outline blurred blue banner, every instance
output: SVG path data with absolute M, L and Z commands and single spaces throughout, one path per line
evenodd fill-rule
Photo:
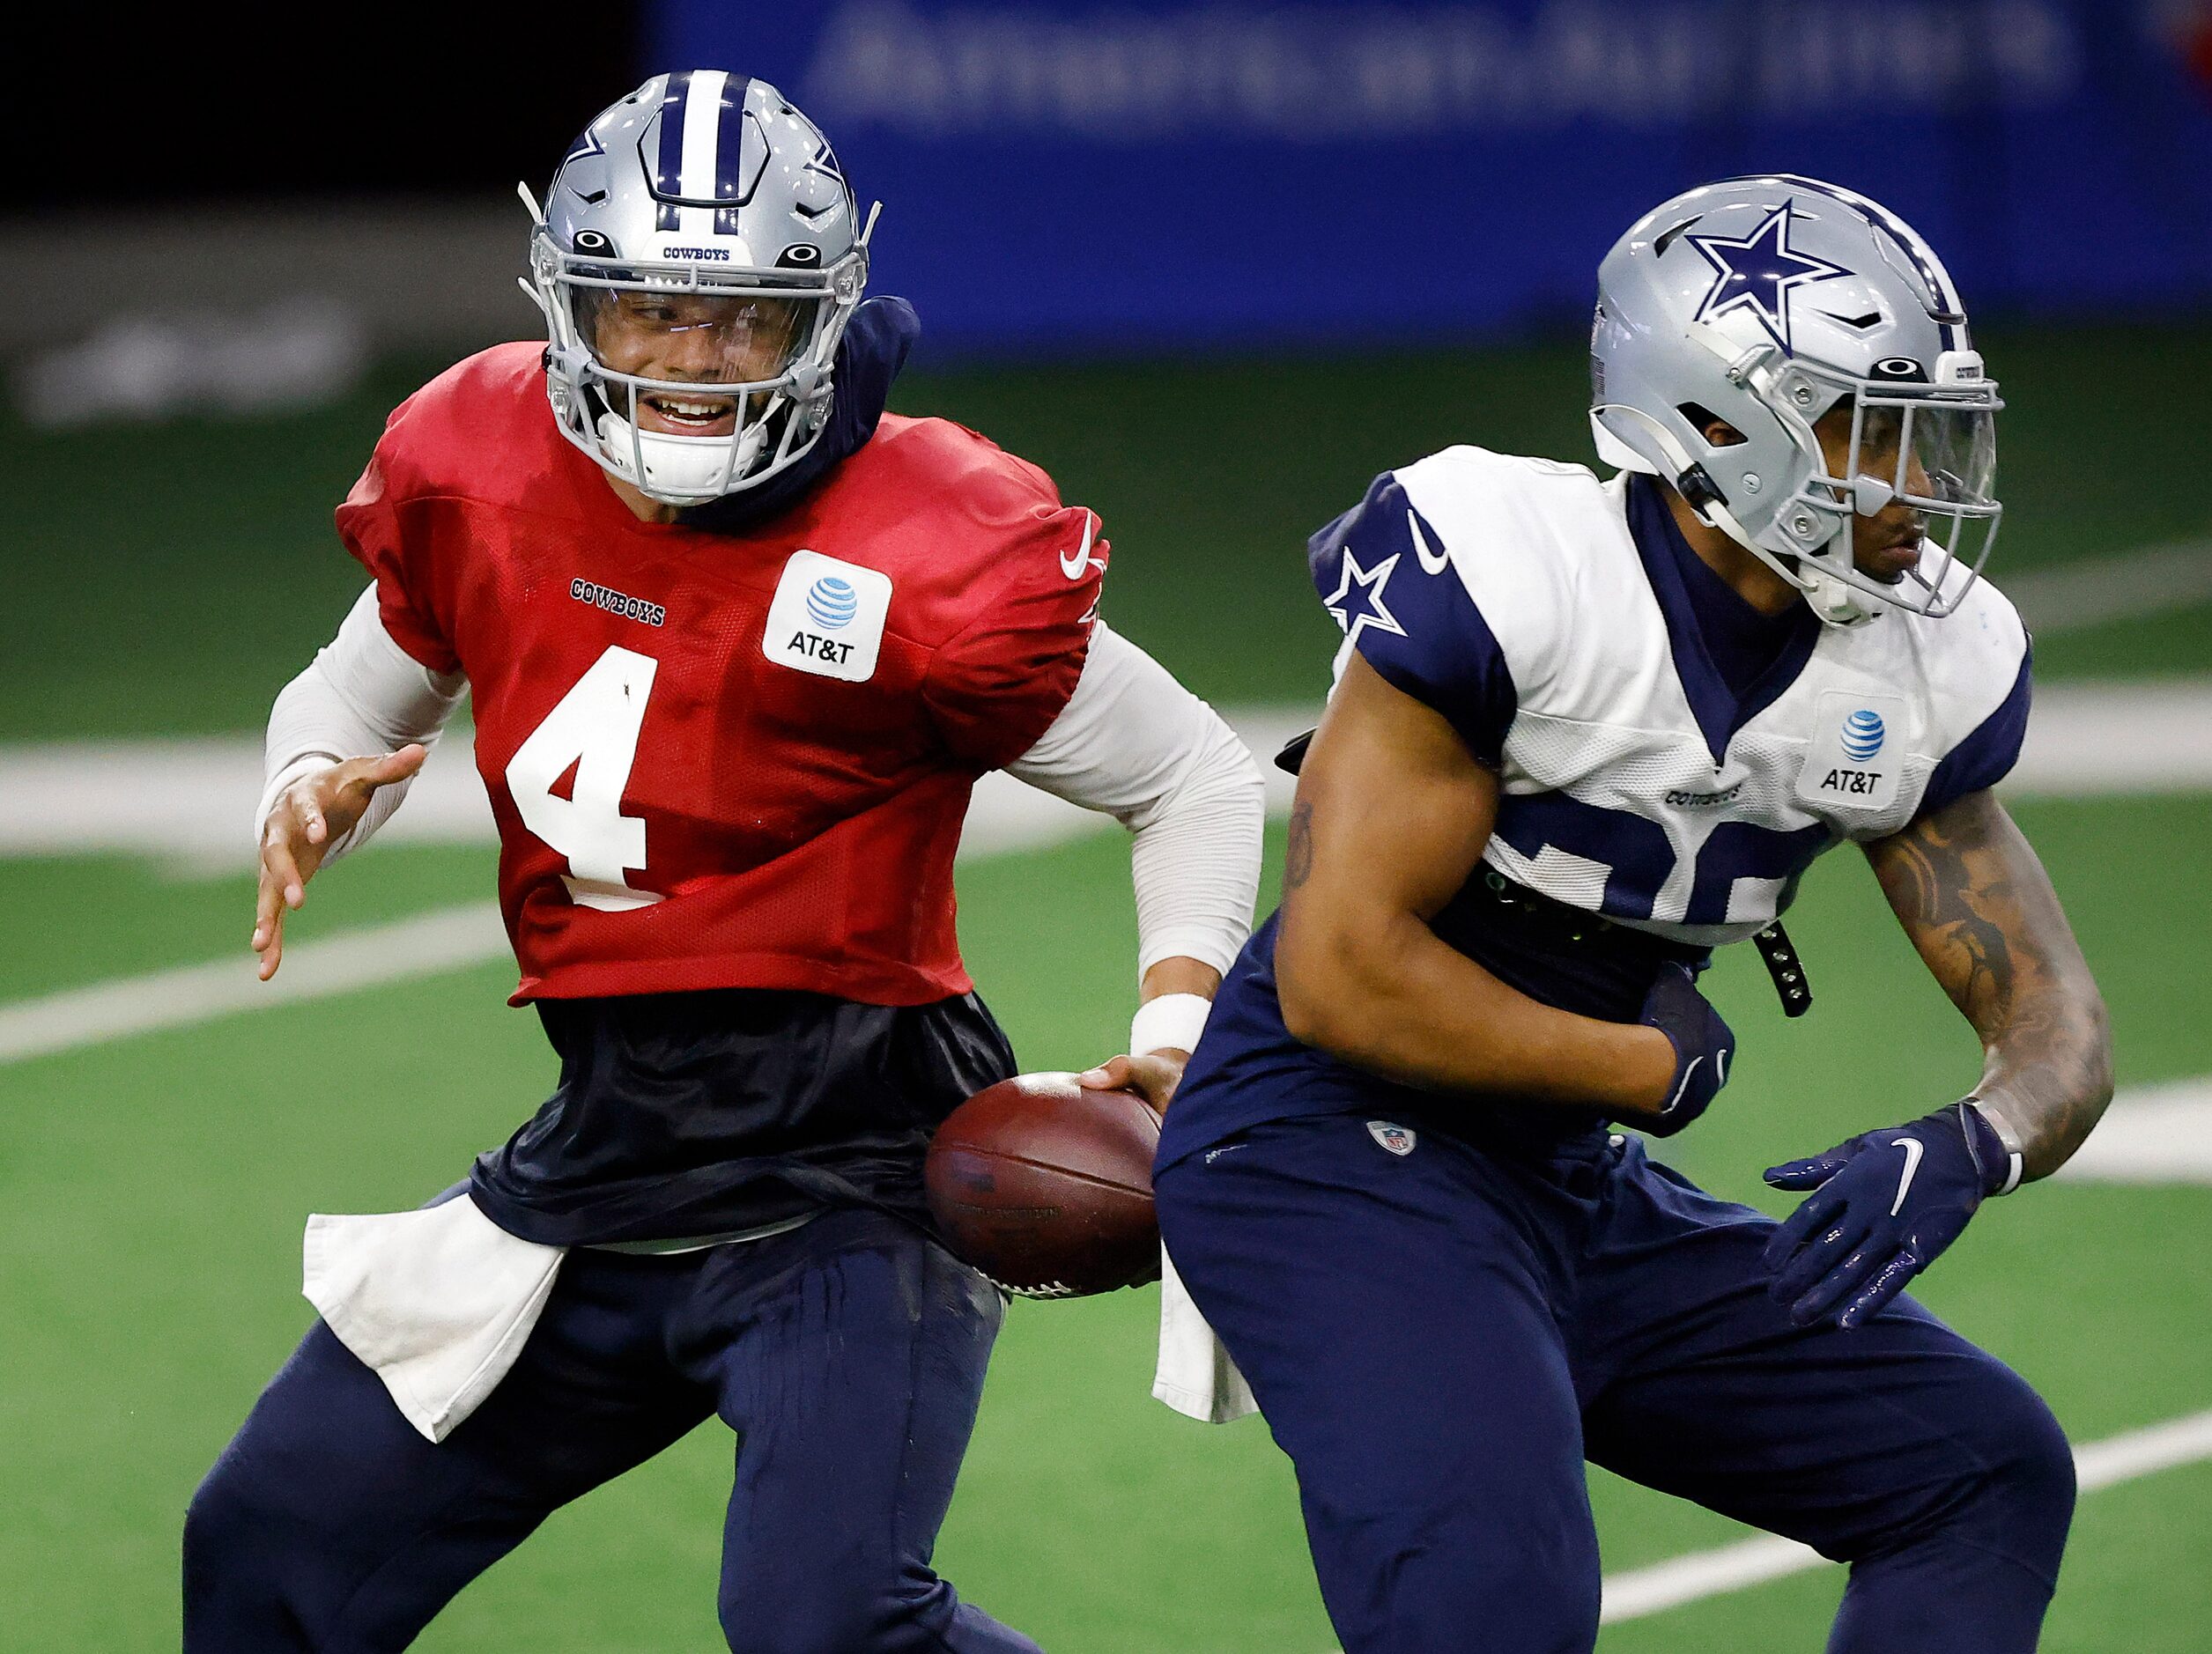
M 650 47 L 659 67 L 721 66 L 773 81 L 828 130 L 862 198 L 884 201 L 873 286 L 914 298 L 936 348 L 1039 351 L 1465 335 L 1572 317 L 1589 305 L 1597 260 L 1633 218 L 1682 187 L 1747 171 L 1787 170 L 1827 178 L 1880 198 L 1932 239 L 1975 309 L 2075 313 L 2212 303 L 2212 5 L 2188 0 L 1543 0 L 1272 6 L 1165 0 L 1023 4 L 1002 0 L 834 0 L 781 6 L 661 0 Z

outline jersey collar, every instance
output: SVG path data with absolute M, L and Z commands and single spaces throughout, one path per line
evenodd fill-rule
M 1789 631 L 1775 659 L 1740 695 L 1729 688 L 1714 661 L 1700 619 L 1700 602 L 1690 582 L 1694 572 L 1708 572 L 1700 563 L 1696 572 L 1688 565 L 1698 560 L 1665 502 L 1662 485 L 1650 476 L 1631 474 L 1624 492 L 1626 522 L 1662 617 L 1677 677 L 1716 766 L 1722 764 L 1734 735 L 1778 698 L 1799 677 L 1811 656 L 1823 629 L 1818 618 L 1801 602 L 1775 622 Z M 1732 591 L 1722 591 L 1710 601 L 1740 601 Z

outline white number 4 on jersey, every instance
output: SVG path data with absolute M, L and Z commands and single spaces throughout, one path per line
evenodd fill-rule
M 571 871 L 563 879 L 573 901 L 594 909 L 619 912 L 659 901 L 659 894 L 629 886 L 624 874 L 647 866 L 646 822 L 620 813 L 621 798 L 630 774 L 658 662 L 647 655 L 610 646 L 515 751 L 505 772 L 505 781 L 527 829 L 567 859 Z M 571 766 L 576 771 L 569 798 L 551 790 Z

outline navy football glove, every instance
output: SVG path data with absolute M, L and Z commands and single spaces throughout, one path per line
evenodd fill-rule
M 1785 1221 L 1764 1251 L 1764 1263 L 1775 1274 L 1769 1290 L 1797 1325 L 1809 1325 L 1832 1314 L 1841 1327 L 1854 1327 L 1876 1313 L 1956 1239 L 1983 1199 L 2009 1188 L 2013 1170 L 2002 1140 L 1977 1110 L 1962 1102 L 1901 1126 L 1857 1136 L 1819 1156 L 1768 1169 L 1764 1179 L 1778 1190 L 1816 1191 Z
M 1676 1064 L 1664 1104 L 1656 1115 L 1638 1115 L 1631 1123 L 1656 1136 L 1670 1136 L 1701 1115 L 1725 1082 L 1735 1045 L 1732 1030 L 1696 987 L 1693 972 L 1683 964 L 1670 962 L 1661 966 L 1642 1007 L 1639 1021 L 1664 1033 L 1676 1050 Z

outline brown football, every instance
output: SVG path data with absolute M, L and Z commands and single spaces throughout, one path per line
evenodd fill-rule
M 1159 1119 L 1140 1096 L 1126 1090 L 1084 1090 L 1071 1074 L 1039 1072 L 988 1086 L 957 1108 L 938 1128 L 928 1154 L 924 1173 L 928 1201 L 941 1234 L 951 1250 L 1009 1292 L 1034 1298 L 1089 1296 L 1154 1280 L 1159 1275 L 1159 1246 L 1150 1170 L 1159 1133 Z

